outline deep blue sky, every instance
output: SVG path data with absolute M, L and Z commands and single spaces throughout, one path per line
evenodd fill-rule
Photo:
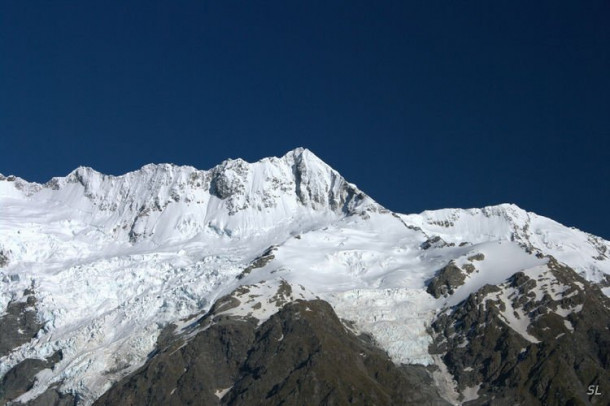
M 5 1 L 0 4 L 0 171 L 41 183 L 83 164 L 109 174 L 121 174 L 151 162 L 171 162 L 206 169 L 231 156 L 253 161 L 304 145 L 389 209 L 406 213 L 445 207 L 473 207 L 508 202 L 610 239 L 610 159 L 610 3 L 606 0 L 574 1 L 322 1 L 141 1 Z

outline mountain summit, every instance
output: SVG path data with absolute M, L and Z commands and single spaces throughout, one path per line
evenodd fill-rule
M 305 222 L 320 221 L 324 218 L 336 218 L 374 207 L 375 203 L 307 149 L 298 148 L 279 158 L 266 158 L 252 164 L 241 159 L 227 160 L 206 172 L 189 166 L 177 166 L 169 164 L 147 165 L 136 171 L 118 177 L 105 175 L 87 167 L 79 167 L 64 178 L 55 178 L 43 185 L 28 183 L 18 179 L 4 178 L 2 195 L 38 201 L 41 206 L 55 205 L 72 212 L 71 218 L 97 227 L 117 241 L 129 240 L 133 242 L 154 238 L 156 243 L 175 238 L 191 238 L 201 233 L 212 233 L 231 236 L 246 236 L 268 231 L 280 225 L 300 219 Z
M 266 398 L 266 404 L 338 403 L 383 404 L 603 404 L 603 397 L 588 394 L 590 386 L 609 394 L 610 363 L 610 242 L 509 204 L 473 209 L 448 209 L 405 215 L 386 210 L 308 150 L 299 148 L 279 158 L 266 158 L 254 163 L 230 159 L 207 171 L 172 164 L 148 165 L 122 176 L 109 176 L 84 167 L 40 185 L 12 176 L 0 178 L 0 324 L 0 402 L 36 405 L 144 404 L 251 404 Z

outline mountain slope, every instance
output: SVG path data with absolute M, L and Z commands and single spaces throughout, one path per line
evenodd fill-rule
M 440 314 L 432 325 L 434 341 L 430 351 L 442 355 L 462 394 L 476 389 L 478 397 L 467 404 L 516 404 L 543 405 L 588 404 L 588 390 L 591 385 L 603 393 L 610 393 L 610 300 L 597 287 L 578 275 L 575 271 L 551 258 L 548 264 L 528 272 L 518 272 L 500 285 L 487 285 L 471 295 L 464 301 Z M 592 398 L 591 404 L 605 404 L 605 398 Z
M 180 338 L 197 319 L 212 308 L 218 299 L 247 286 L 261 299 L 246 300 L 225 315 L 259 319 L 248 334 L 253 334 L 286 305 L 298 300 L 322 300 L 328 304 L 356 335 L 366 334 L 397 364 L 426 366 L 446 400 L 458 402 L 479 397 L 473 388 L 483 380 L 496 378 L 477 372 L 476 378 L 462 378 L 453 359 L 463 341 L 445 334 L 443 325 L 457 322 L 471 313 L 460 310 L 490 285 L 507 292 L 516 274 L 535 280 L 544 269 L 551 281 L 562 279 L 548 265 L 555 263 L 569 267 L 577 278 L 601 290 L 591 294 L 587 284 L 582 296 L 609 294 L 610 242 L 507 204 L 470 210 L 450 209 L 407 215 L 393 213 L 380 206 L 309 151 L 299 148 L 280 158 L 267 158 L 253 164 L 231 159 L 208 171 L 170 165 L 151 165 L 119 177 L 103 175 L 87 167 L 39 186 L 14 177 L 0 177 L 0 307 L 2 320 L 15 320 L 25 334 L 0 336 L 6 348 L 0 359 L 0 377 L 10 376 L 34 363 L 13 387 L 11 398 L 23 402 L 45 399 L 66 403 L 91 404 L 113 385 L 140 369 L 157 346 L 157 337 L 173 323 L 172 335 Z M 493 321 L 517 339 L 548 340 L 524 329 L 524 320 L 499 312 Z M 273 297 L 281 283 L 300 293 L 278 306 Z M 506 293 L 495 299 L 521 315 Z M 606 343 L 608 331 L 599 328 L 594 343 Z M 607 303 L 599 299 L 596 310 L 604 320 Z M 490 397 L 484 384 L 481 399 Z
M 328 304 L 319 300 L 299 300 L 288 303 L 257 328 L 257 320 L 215 314 L 216 310 L 226 307 L 228 298 L 218 302 L 208 314 L 189 328 L 185 335 L 197 331 L 192 338 L 177 337 L 168 344 L 141 369 L 129 378 L 114 386 L 95 403 L 101 405 L 192 404 L 190 403 L 237 405 L 263 404 L 268 405 L 345 404 L 377 405 L 414 404 L 442 405 L 446 404 L 435 391 L 424 371 L 420 371 L 415 367 L 405 370 L 395 366 L 384 352 L 359 339 L 344 327 Z

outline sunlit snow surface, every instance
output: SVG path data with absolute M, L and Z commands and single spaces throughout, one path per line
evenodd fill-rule
M 354 188 L 310 152 L 299 150 L 282 158 L 271 158 L 252 164 L 231 160 L 210 171 L 167 165 L 150 165 L 122 177 L 107 177 L 84 167 L 46 187 L 21 181 L 0 180 L 0 249 L 8 256 L 8 265 L 0 270 L 0 311 L 4 311 L 10 300 L 21 300 L 25 289 L 34 288 L 43 329 L 36 338 L 0 360 L 0 376 L 25 358 L 44 358 L 62 348 L 64 359 L 53 369 L 40 372 L 35 387 L 19 399 L 26 402 L 57 382 L 64 391 L 78 391 L 84 404 L 89 404 L 108 388 L 111 381 L 131 372 L 145 361 L 161 328 L 193 314 L 207 310 L 216 299 L 242 285 L 262 286 L 283 280 L 306 289 L 308 299 L 315 295 L 331 303 L 341 318 L 355 322 L 356 329 L 371 334 L 396 362 L 428 364 L 434 362 L 427 350 L 431 340 L 426 330 L 437 312 L 445 306 L 454 305 L 487 283 L 498 284 L 518 271 L 537 272 L 547 261 L 525 251 L 548 253 L 597 283 L 610 271 L 609 242 L 509 205 L 469 210 L 450 209 L 402 216 L 387 212 L 367 197 L 346 209 L 343 205 L 346 187 Z M 484 260 L 472 261 L 476 269 L 449 298 L 435 299 L 425 291 L 426 282 L 452 260 L 460 266 L 475 254 L 483 254 Z M 236 278 L 254 259 L 274 245 L 273 259 L 240 279 Z M 447 245 L 422 249 L 422 243 L 438 235 Z M 220 179 L 226 190 L 212 194 L 210 189 Z M 273 309 L 265 306 L 259 317 L 269 317 Z

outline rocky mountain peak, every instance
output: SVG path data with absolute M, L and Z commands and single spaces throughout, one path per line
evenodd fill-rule
M 148 164 L 135 171 L 118 176 L 105 175 L 89 167 L 79 167 L 64 177 L 57 177 L 43 185 L 23 183 L 28 187 L 11 186 L 13 194 L 61 205 L 72 211 L 79 220 L 103 230 L 115 239 L 135 242 L 147 239 L 154 234 L 158 240 L 185 238 L 208 232 L 214 235 L 248 235 L 298 218 L 339 217 L 352 214 L 364 208 L 378 205 L 307 149 L 297 148 L 278 158 L 267 158 L 251 163 L 241 159 L 229 159 L 209 170 L 199 170 L 191 166 L 179 166 L 171 164 Z
M 126 379 L 99 401 L 114 404 L 135 387 L 164 404 L 181 404 L 204 397 L 206 404 L 251 404 L 254 399 L 268 399 L 270 404 L 280 404 L 297 390 L 308 401 L 317 394 L 333 403 L 346 403 L 345 399 L 361 399 L 362 404 L 444 404 L 437 394 L 454 404 L 588 404 L 587 389 L 592 385 L 607 394 L 608 342 L 610 242 L 508 204 L 474 209 L 446 209 L 406 215 L 386 211 L 311 152 L 301 147 L 284 155 L 250 163 L 240 159 L 229 159 L 209 170 L 169 164 L 151 164 L 120 176 L 109 176 L 83 166 L 42 186 L 13 177 L 0 177 L 0 310 L 4 324 L 17 326 L 0 333 L 0 400 L 32 404 L 89 406 L 116 381 Z M 209 374 L 209 365 L 229 365 L 222 373 Z M 305 373 L 318 376 L 320 382 L 303 385 Z M 293 357 L 297 348 L 309 348 L 303 357 Z M 559 380 L 553 377 L 556 370 L 566 371 Z M 421 398 L 422 387 L 432 390 Z

